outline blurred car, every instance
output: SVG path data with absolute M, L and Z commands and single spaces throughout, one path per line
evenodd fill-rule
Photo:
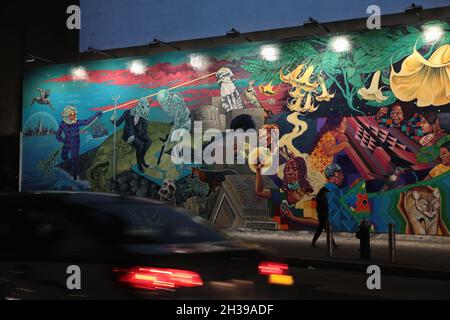
M 287 284 L 292 280 L 286 265 L 269 261 L 257 246 L 229 240 L 226 236 L 212 229 L 198 217 L 192 216 L 178 208 L 167 206 L 162 203 L 143 199 L 96 193 L 45 192 L 39 193 L 1 194 L 0 200 L 0 299 L 211 299 L 274 299 L 270 283 Z

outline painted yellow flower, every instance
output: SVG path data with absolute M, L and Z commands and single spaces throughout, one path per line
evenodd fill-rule
M 447 44 L 442 46 L 435 51 L 431 57 L 427 60 L 416 50 L 408 57 L 403 61 L 401 69 L 398 73 L 391 66 L 390 86 L 395 96 L 402 101 L 409 101 L 417 99 L 417 107 L 436 106 L 441 106 L 450 103 L 450 45 Z
M 329 102 L 335 96 L 334 92 L 333 94 L 328 93 L 326 85 L 324 80 L 322 79 L 324 78 L 320 78 L 320 82 L 321 90 L 322 92 L 320 96 L 316 96 L 316 100 L 320 102 L 321 101 L 325 101 Z
M 269 84 L 265 86 L 261 84 L 259 87 L 260 92 L 265 95 L 268 96 L 276 95 L 275 94 L 279 91 L 274 89 L 274 86 L 272 86 L 272 82 L 269 83 Z
M 313 73 L 314 71 L 314 66 L 310 66 L 304 73 L 299 80 L 301 86 L 304 91 L 309 92 L 314 90 L 318 88 L 319 84 L 318 82 L 312 82 L 310 81 Z
M 375 101 L 379 103 L 381 103 L 385 101 L 388 97 L 383 95 L 382 88 L 379 88 L 379 84 L 381 73 L 379 69 L 373 76 L 370 87 L 368 88 L 360 88 L 358 91 L 358 95 L 359 95 L 364 99 L 370 101 Z

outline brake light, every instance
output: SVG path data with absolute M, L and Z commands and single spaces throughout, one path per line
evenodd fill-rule
M 124 274 L 120 276 L 119 281 L 127 284 L 133 287 L 138 288 L 152 290 L 157 290 L 161 289 L 166 290 L 172 290 L 177 288 L 202 286 L 203 282 L 199 274 L 191 271 L 183 270 L 141 267 L 135 267 L 125 272 Z
M 268 276 L 268 282 L 271 284 L 290 286 L 294 284 L 294 280 L 292 276 L 288 274 L 289 266 L 286 264 L 271 262 L 261 262 L 258 268 L 259 274 Z
M 281 275 L 285 274 L 288 270 L 288 265 L 279 263 L 269 262 L 261 262 L 258 267 L 260 275 Z

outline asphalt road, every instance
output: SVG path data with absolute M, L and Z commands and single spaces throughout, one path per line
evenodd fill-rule
M 367 287 L 367 280 L 370 275 L 362 272 L 354 272 L 338 270 L 325 269 L 291 268 L 290 273 L 295 277 L 295 286 L 288 288 L 277 288 L 273 293 L 280 299 L 293 299 L 297 300 L 314 299 L 352 300 L 357 299 L 418 300 L 450 300 L 450 281 L 383 275 L 383 270 L 381 270 L 381 290 L 369 290 Z

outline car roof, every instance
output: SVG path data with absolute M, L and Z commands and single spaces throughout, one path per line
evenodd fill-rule
M 125 196 L 106 193 L 91 192 L 49 191 L 44 191 L 42 192 L 34 192 L 12 193 L 4 193 L 0 194 L 0 199 L 10 199 L 28 201 L 47 201 L 64 203 L 79 204 L 111 203 L 124 203 L 147 204 L 168 206 L 164 202 L 143 198 Z

